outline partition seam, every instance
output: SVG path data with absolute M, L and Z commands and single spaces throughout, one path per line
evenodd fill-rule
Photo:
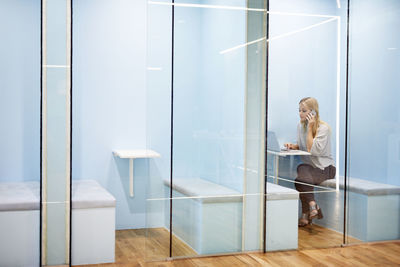
M 68 245 L 69 253 L 69 264 L 71 267 L 72 261 L 72 224 L 72 155 L 73 151 L 72 146 L 72 137 L 73 132 L 72 128 L 73 124 L 73 112 L 72 108 L 73 104 L 73 79 L 72 75 L 73 71 L 72 67 L 73 61 L 73 0 L 70 0 L 70 54 L 69 56 L 70 60 L 69 64 L 70 84 L 70 149 L 70 159 L 69 157 L 70 164 L 69 183 L 70 181 L 69 194 L 70 198 L 69 205 L 70 205 L 69 210 L 69 247 Z
M 266 250 L 266 215 L 267 209 L 266 205 L 267 197 L 267 180 L 266 178 L 268 174 L 267 162 L 268 158 L 267 148 L 268 146 L 268 140 L 267 136 L 268 132 L 268 92 L 269 86 L 268 82 L 269 74 L 268 72 L 269 68 L 269 43 L 270 42 L 266 41 L 266 94 L 265 98 L 266 96 L 265 123 L 265 147 L 264 176 L 264 194 L 263 204 L 264 208 L 263 221 L 263 251 L 265 254 Z M 266 11 L 267 9 L 266 16 L 266 40 L 270 39 L 269 38 L 269 0 L 267 0 L 266 3 Z
M 248 97 L 247 99 L 248 91 L 248 47 L 246 46 L 245 66 L 244 70 L 246 74 L 245 77 L 245 84 L 244 113 L 243 120 L 244 128 L 243 132 L 244 136 L 243 148 L 244 154 L 243 163 L 244 169 L 243 173 L 242 202 L 242 234 L 241 232 L 242 240 L 242 251 L 245 250 L 245 234 L 246 220 L 245 213 L 246 205 L 247 183 L 247 142 L 247 115 Z M 246 12 L 246 29 L 248 28 L 248 12 Z M 248 39 L 248 31 L 246 30 L 246 42 Z M 248 0 L 246 0 L 246 6 L 248 9 L 249 5 Z
M 42 146 L 41 149 L 41 192 L 41 227 L 42 232 L 41 237 L 41 264 L 46 264 L 47 252 L 47 235 L 43 236 L 43 233 L 46 233 L 47 229 L 47 199 L 46 195 L 47 181 L 47 170 L 46 166 L 47 158 L 47 114 L 46 116 L 47 108 L 46 96 L 47 94 L 47 68 L 42 67 L 47 64 L 46 45 L 47 45 L 45 40 L 46 36 L 46 32 L 47 22 L 46 24 L 47 16 L 46 12 L 47 10 L 47 0 L 41 0 L 41 11 L 42 15 L 41 26 L 41 50 L 42 54 L 41 59 L 41 102 L 42 102 L 41 109 L 41 126 L 42 130 L 41 141 Z
M 170 190 L 170 238 L 169 257 L 172 257 L 172 207 L 173 203 L 172 199 L 173 193 L 173 125 L 174 121 L 173 119 L 174 113 L 173 115 L 174 107 L 174 53 L 174 15 L 175 7 L 176 6 L 172 5 L 172 16 L 171 20 L 172 24 L 171 33 L 172 36 L 171 41 L 171 120 L 170 124 L 171 126 L 171 137 L 170 158 L 170 185 L 171 183 Z M 172 4 L 174 4 L 175 0 L 172 0 Z
M 346 228 L 347 220 L 347 191 L 348 181 L 347 177 L 348 165 L 348 120 L 349 114 L 348 116 L 349 98 L 349 40 L 350 36 L 349 32 L 350 18 L 350 0 L 347 0 L 347 23 L 346 58 L 346 100 L 345 123 L 345 149 L 344 154 L 345 152 L 344 171 L 344 205 L 343 228 L 343 244 L 346 244 L 346 236 L 347 226 Z
M 40 3 L 40 152 L 39 150 L 40 156 L 40 162 L 39 181 L 40 185 L 39 200 L 39 210 L 40 208 L 39 215 L 39 266 L 42 266 L 42 199 L 42 161 L 43 163 L 42 154 L 42 133 L 43 129 L 42 124 L 42 107 L 43 103 L 42 99 L 43 95 L 43 87 L 42 89 L 43 83 L 43 40 L 43 0 L 41 0 Z

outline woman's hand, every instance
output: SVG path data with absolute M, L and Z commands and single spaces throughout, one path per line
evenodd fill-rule
M 311 112 L 306 116 L 306 120 L 308 121 L 308 128 L 311 129 L 314 125 L 316 121 L 315 122 L 315 117 Z
M 313 144 L 313 138 L 314 140 L 313 133 L 313 128 L 316 123 L 315 116 L 310 112 L 311 113 L 307 114 L 306 118 L 308 122 L 308 131 L 307 135 L 306 140 L 307 151 L 310 152 Z
M 283 145 L 288 149 L 298 150 L 299 148 L 300 147 L 296 144 L 286 143 Z

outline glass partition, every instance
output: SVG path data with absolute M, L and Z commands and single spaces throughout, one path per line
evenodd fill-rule
M 41 34 L 40 21 L 40 1 L 0 1 L 0 33 L 2 37 L 0 48 L 0 119 L 1 134 L 0 145 L 1 150 L 0 161 L 0 266 L 39 266 L 40 258 L 40 59 L 40 38 Z
M 400 38 L 398 32 L 400 24 L 400 1 L 365 1 L 353 0 L 350 7 L 349 94 L 350 98 L 348 123 L 349 127 L 348 163 L 349 167 L 347 180 L 348 190 L 347 235 L 349 243 L 388 240 L 400 239 L 400 194 L 400 123 L 400 108 L 398 104 L 400 83 L 398 78 L 400 63 Z
M 246 1 L 227 1 L 222 8 L 215 8 L 221 1 L 202 1 L 200 7 L 180 6 L 188 1 L 177 1 L 174 10 L 173 103 L 173 162 L 172 183 L 175 188 L 172 203 L 172 233 L 179 238 L 191 247 L 192 251 L 181 251 L 173 245 L 172 256 L 186 256 L 241 251 L 242 211 L 241 193 L 243 193 L 244 133 L 246 62 L 246 49 L 236 47 L 246 43 Z M 227 201 L 226 195 L 238 195 L 237 199 Z M 236 10 L 228 9 L 234 6 L 242 9 Z M 183 187 L 180 192 L 178 187 Z
M 147 107 L 146 111 L 147 117 L 146 124 L 147 140 L 146 147 L 159 153 L 161 157 L 149 163 L 149 174 L 146 186 L 146 213 L 145 256 L 147 260 L 161 260 L 170 257 L 170 246 L 171 242 L 170 229 L 170 204 L 169 191 L 164 185 L 164 180 L 169 180 L 171 169 L 170 165 L 171 155 L 171 74 L 171 61 L 172 7 L 167 0 L 162 2 L 166 5 L 147 4 L 147 70 L 146 74 L 147 82 L 146 90 L 147 98 Z
M 73 82 L 72 177 L 73 190 L 72 195 L 73 206 L 72 215 L 71 259 L 72 265 L 107 263 L 124 264 L 141 261 L 145 254 L 144 246 L 146 227 L 146 201 L 145 197 L 149 163 L 153 161 L 142 152 L 146 149 L 146 58 L 146 1 L 104 0 L 106 1 L 88 0 L 85 1 L 73 1 Z M 91 202 L 86 202 L 87 195 L 91 195 Z
M 341 121 L 345 114 L 343 112 L 345 81 L 346 15 L 347 7 L 345 1 L 288 1 L 270 1 L 268 41 L 269 47 L 268 73 L 267 162 L 267 178 L 266 237 L 267 243 L 266 250 L 299 249 L 338 246 L 343 243 L 343 222 L 340 218 L 344 210 L 343 197 L 338 190 L 339 175 L 343 175 L 341 168 Z M 283 144 L 290 144 L 288 149 Z
M 105 262 L 128 263 L 133 257 L 144 261 L 251 251 L 270 251 L 329 247 L 352 243 L 400 239 L 400 137 L 399 129 L 400 111 L 396 101 L 400 97 L 398 80 L 400 40 L 396 31 L 400 25 L 400 4 L 396 1 L 329 1 L 295 0 L 247 1 L 243 0 L 169 1 L 74 1 L 74 132 L 71 131 L 71 54 L 72 0 L 53 1 L 1 1 L 0 6 L 0 29 L 5 41 L 0 44 L 1 123 L 2 127 L 0 166 L 0 236 L 11 243 L 0 243 L 0 266 L 79 264 Z M 112 204 L 91 209 L 77 208 L 71 218 L 71 196 L 78 200 L 78 193 L 70 188 L 73 183 L 77 186 L 101 188 Z M 25 207 L 14 205 L 23 198 Z M 136 151 L 126 157 L 121 151 Z M 147 18 L 147 28 L 139 26 Z
M 176 1 L 173 5 L 169 2 L 148 2 L 148 92 L 148 137 L 147 142 L 148 148 L 159 152 L 162 157 L 150 163 L 147 196 L 147 229 L 146 248 L 151 250 L 150 259 L 161 259 L 167 257 L 180 257 L 239 252 L 247 250 L 262 250 L 262 214 L 264 157 L 263 146 L 265 103 L 265 38 L 263 39 L 265 28 L 266 6 L 264 1 L 237 1 Z M 164 245 L 164 249 L 155 249 L 155 241 Z

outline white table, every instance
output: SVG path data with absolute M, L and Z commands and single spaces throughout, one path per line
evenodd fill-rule
M 291 150 L 277 151 L 267 150 L 267 153 L 270 154 L 274 155 L 274 159 L 275 181 L 274 181 L 276 185 L 278 183 L 279 165 L 279 157 L 293 156 L 298 155 L 311 155 L 311 153 L 305 151 L 299 150 Z
M 133 160 L 137 158 L 157 158 L 162 156 L 158 153 L 152 150 L 142 149 L 138 149 L 136 150 L 114 150 L 113 153 L 116 156 L 121 158 L 125 158 L 129 159 L 129 180 L 130 196 L 132 197 L 134 196 L 133 183 Z

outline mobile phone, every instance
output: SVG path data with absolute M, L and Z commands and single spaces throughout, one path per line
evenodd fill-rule
M 310 113 L 314 116 L 316 116 L 316 111 L 315 110 L 311 110 L 311 112 Z

